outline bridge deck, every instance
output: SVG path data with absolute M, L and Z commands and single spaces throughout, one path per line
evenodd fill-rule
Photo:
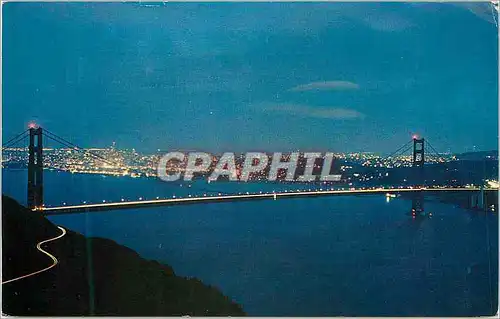
M 45 207 L 41 209 L 34 209 L 40 211 L 45 215 L 52 215 L 78 213 L 124 209 L 130 209 L 144 207 L 164 206 L 186 204 L 195 204 L 234 201 L 255 200 L 286 198 L 329 196 L 382 194 L 389 193 L 396 194 L 400 193 L 419 192 L 431 193 L 444 192 L 476 192 L 481 190 L 478 188 L 420 188 L 380 189 L 338 190 L 310 191 L 296 192 L 263 193 L 255 194 L 227 195 L 179 198 L 164 199 L 106 203 L 77 205 L 54 207 Z M 498 189 L 483 189 L 486 191 L 498 191 Z

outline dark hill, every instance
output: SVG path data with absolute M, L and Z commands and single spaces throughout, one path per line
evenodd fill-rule
M 242 308 L 223 295 L 216 288 L 205 285 L 198 280 L 176 276 L 172 268 L 154 261 L 145 260 L 132 250 L 107 239 L 97 238 L 87 238 L 77 233 L 67 230 L 66 236 L 41 246 L 57 258 L 59 262 L 54 268 L 34 276 L 2 285 L 3 313 L 11 315 L 44 315 L 61 316 L 84 315 L 159 316 L 178 316 L 182 315 L 201 316 L 229 315 L 234 316 L 244 315 Z M 58 228 L 44 217 L 25 208 L 10 198 L 3 196 L 2 201 L 2 263 L 3 281 L 36 271 L 52 264 L 50 258 L 36 249 L 36 244 L 41 241 L 58 236 L 61 232 Z

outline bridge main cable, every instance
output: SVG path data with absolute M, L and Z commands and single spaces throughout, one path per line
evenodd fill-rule
M 431 144 L 428 139 L 427 141 L 426 139 L 426 145 L 428 145 L 430 147 L 434 154 L 432 154 L 438 157 L 440 156 L 438 152 L 436 150 Z
M 382 160 L 385 160 L 390 158 L 394 156 L 399 153 L 403 153 L 407 151 L 411 148 L 412 145 L 410 144 L 414 141 L 412 140 L 409 141 L 395 151 L 389 155 L 382 158 Z
M 83 148 L 78 146 L 51 132 L 45 129 L 46 136 L 51 139 L 68 147 L 78 151 L 83 152 L 92 156 L 98 159 L 107 164 L 111 165 L 116 166 L 117 164 L 110 161 L 103 157 Z
M 13 145 L 15 144 L 26 137 L 27 136 L 22 136 L 28 133 L 29 129 L 26 130 L 15 136 L 8 141 L 6 143 L 2 144 L 2 148 L 8 148 Z

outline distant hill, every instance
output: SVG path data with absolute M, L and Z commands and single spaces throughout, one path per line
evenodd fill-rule
M 489 151 L 468 152 L 457 154 L 455 155 L 457 159 L 462 160 L 480 160 L 487 159 L 494 160 L 498 159 L 498 150 L 491 150 Z
M 59 240 L 48 243 L 42 247 L 58 258 L 59 264 L 47 271 L 34 276 L 2 285 L 2 312 L 9 315 L 24 316 L 35 315 L 58 316 L 90 315 L 151 316 L 214 316 L 218 315 L 231 316 L 245 315 L 241 307 L 223 295 L 216 288 L 205 285 L 197 279 L 176 276 L 172 268 L 154 261 L 145 260 L 132 250 L 107 239 L 99 238 L 87 238 L 80 234 L 68 230 L 66 235 Z M 2 281 L 24 275 L 48 266 L 52 263 L 51 259 L 36 249 L 36 243 L 54 237 L 62 233 L 57 227 L 44 217 L 25 208 L 9 197 L 2 196 Z

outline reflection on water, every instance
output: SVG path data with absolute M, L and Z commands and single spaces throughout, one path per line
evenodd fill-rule
M 53 221 L 74 230 L 91 235 L 110 238 L 135 250 L 142 256 L 171 264 L 178 274 L 197 277 L 221 289 L 224 293 L 243 305 L 250 315 L 293 315 L 297 316 L 332 315 L 424 315 L 447 316 L 488 314 L 497 307 L 498 217 L 459 209 L 447 204 L 428 202 L 425 207 L 433 214 L 432 218 L 411 218 L 408 213 L 412 203 L 400 197 L 386 201 L 385 195 L 348 196 L 192 205 L 51 217 Z M 83 198 L 92 201 L 118 199 L 122 196 L 135 198 L 187 194 L 189 189 L 152 180 L 75 175 L 50 172 L 45 175 L 47 202 L 56 204 L 62 201 L 77 203 Z M 25 195 L 23 171 L 4 172 L 3 188 L 6 193 L 22 199 Z M 260 187 L 272 190 L 276 185 L 213 183 L 209 187 L 222 188 L 226 191 L 252 191 Z

